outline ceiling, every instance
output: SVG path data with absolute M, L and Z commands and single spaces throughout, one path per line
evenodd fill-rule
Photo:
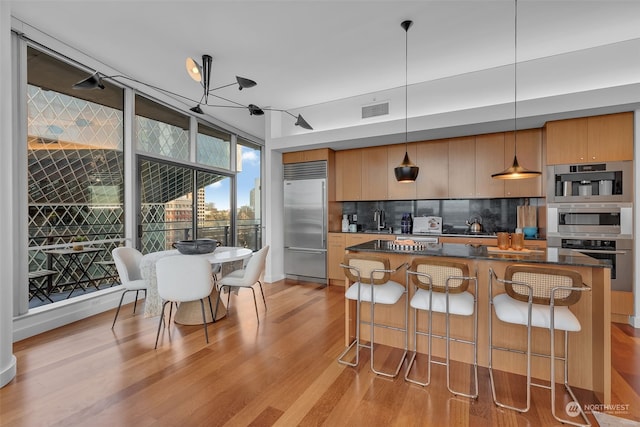
M 91 57 L 89 68 L 108 74 L 117 72 L 196 101 L 202 96 L 202 88 L 188 76 L 185 67 L 186 57 L 192 57 L 200 62 L 203 54 L 213 55 L 212 87 L 232 83 L 237 75 L 258 81 L 257 87 L 238 91 L 236 86 L 220 89 L 216 94 L 240 103 L 287 110 L 296 115 L 296 109 L 405 86 L 405 34 L 399 23 L 409 18 L 415 22 L 408 34 L 408 84 L 431 81 L 511 64 L 514 60 L 514 4 L 513 0 L 381 1 L 341 1 L 319 0 L 277 1 L 185 1 L 23 0 L 10 2 L 12 17 Z M 518 63 L 640 38 L 640 1 L 520 0 L 518 4 Z M 203 107 L 205 113 L 248 134 L 263 139 L 265 135 L 265 117 L 249 116 L 248 111 L 231 108 Z M 305 118 L 313 127 L 323 127 L 313 118 L 305 114 Z M 209 104 L 227 104 L 224 100 L 209 99 Z M 186 101 L 185 110 L 194 105 Z

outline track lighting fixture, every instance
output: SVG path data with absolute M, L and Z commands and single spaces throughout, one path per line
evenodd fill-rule
M 254 104 L 244 105 L 224 97 L 211 93 L 220 89 L 235 85 L 237 85 L 239 90 L 251 88 L 258 84 L 254 81 L 244 77 L 236 76 L 236 81 L 228 84 L 213 88 L 210 87 L 211 81 L 211 73 L 213 60 L 212 55 L 202 55 L 202 64 L 200 64 L 192 58 L 187 58 L 185 65 L 189 76 L 194 80 L 202 84 L 203 93 L 199 101 L 175 93 L 140 81 L 123 75 L 104 76 L 97 72 L 78 82 L 73 85 L 73 89 L 87 90 L 99 88 L 104 89 L 103 79 L 110 79 L 114 80 L 120 78 L 132 81 L 190 102 L 196 105 L 189 110 L 197 114 L 204 114 L 202 107 L 242 108 L 248 110 L 251 116 L 259 116 L 264 115 L 264 110 L 285 112 L 296 119 L 295 125 L 308 130 L 314 130 L 300 114 L 296 116 L 285 110 L 266 108 L 262 108 Z M 214 97 L 233 105 L 219 105 L 209 104 L 209 96 Z

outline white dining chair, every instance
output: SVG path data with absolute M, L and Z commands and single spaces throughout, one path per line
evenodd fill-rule
M 146 283 L 142 277 L 140 269 L 140 263 L 143 256 L 137 249 L 130 247 L 117 247 L 112 250 L 112 255 L 121 283 L 124 287 L 116 313 L 113 321 L 112 328 L 113 329 L 119 314 L 124 297 L 127 292 L 136 292 L 133 313 L 135 314 L 138 297 L 140 291 L 144 291 L 146 299 L 147 287 Z
M 264 272 L 269 246 L 267 245 L 253 254 L 247 263 L 245 268 L 240 270 L 236 270 L 220 279 L 217 284 L 221 293 L 225 288 L 228 293 L 227 300 L 227 309 L 229 308 L 230 302 L 230 295 L 232 290 L 238 290 L 241 288 L 247 288 L 252 290 L 257 319 L 259 324 L 259 316 L 256 297 L 253 285 L 258 282 L 262 296 L 265 309 L 267 309 L 265 296 L 260 279 L 261 274 Z M 217 314 L 220 298 L 220 292 L 216 301 L 215 313 Z
M 190 255 L 177 255 L 159 259 L 156 263 L 156 270 L 158 293 L 163 301 L 157 333 L 155 348 L 157 347 L 160 331 L 163 323 L 166 304 L 174 302 L 180 303 L 200 300 L 206 342 L 209 343 L 204 298 L 208 299 L 210 311 L 213 313 L 210 295 L 213 289 L 213 280 L 210 263 L 207 259 Z M 167 324 L 171 321 L 171 312 L 170 312 Z M 212 320 L 215 322 L 215 315 Z

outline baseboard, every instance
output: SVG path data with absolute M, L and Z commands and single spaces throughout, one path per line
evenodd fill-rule
M 628 322 L 632 327 L 636 328 L 640 328 L 640 317 L 636 316 L 629 316 L 628 318 Z
M 116 308 L 122 294 L 122 287 L 116 287 L 71 299 L 50 304 L 32 309 L 28 313 L 13 318 L 13 342 L 19 341 L 79 320 Z M 122 304 L 132 303 L 135 296 L 134 292 L 128 292 Z
M 3 369 L 0 373 L 0 388 L 1 388 L 10 382 L 15 378 L 17 371 L 16 364 L 17 366 L 17 361 L 16 357 L 12 354 L 11 360 L 8 366 Z

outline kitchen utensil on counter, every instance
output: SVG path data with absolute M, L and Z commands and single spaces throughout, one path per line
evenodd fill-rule
M 466 225 L 469 226 L 469 232 L 472 233 L 481 233 L 483 230 L 482 223 L 482 219 L 481 217 L 476 215 L 477 216 L 473 216 L 468 220 L 466 221 Z
M 525 205 L 517 207 L 517 228 L 522 230 L 525 236 L 531 238 L 536 236 L 538 230 L 537 227 L 537 206 L 529 206 L 528 199 L 525 201 Z
M 524 234 L 520 233 L 513 233 L 511 236 L 511 248 L 518 251 L 523 249 L 524 247 Z
M 420 234 L 424 233 L 441 234 L 442 232 L 442 217 L 432 216 L 424 216 L 420 217 L 416 216 L 413 221 L 413 234 Z
M 344 232 L 348 232 L 350 223 L 349 225 L 348 215 L 344 214 L 343 213 L 343 217 L 341 227 L 341 231 Z
M 504 232 L 501 232 L 497 233 L 497 242 L 498 248 L 504 250 L 509 248 L 510 246 L 510 238 L 509 233 Z

